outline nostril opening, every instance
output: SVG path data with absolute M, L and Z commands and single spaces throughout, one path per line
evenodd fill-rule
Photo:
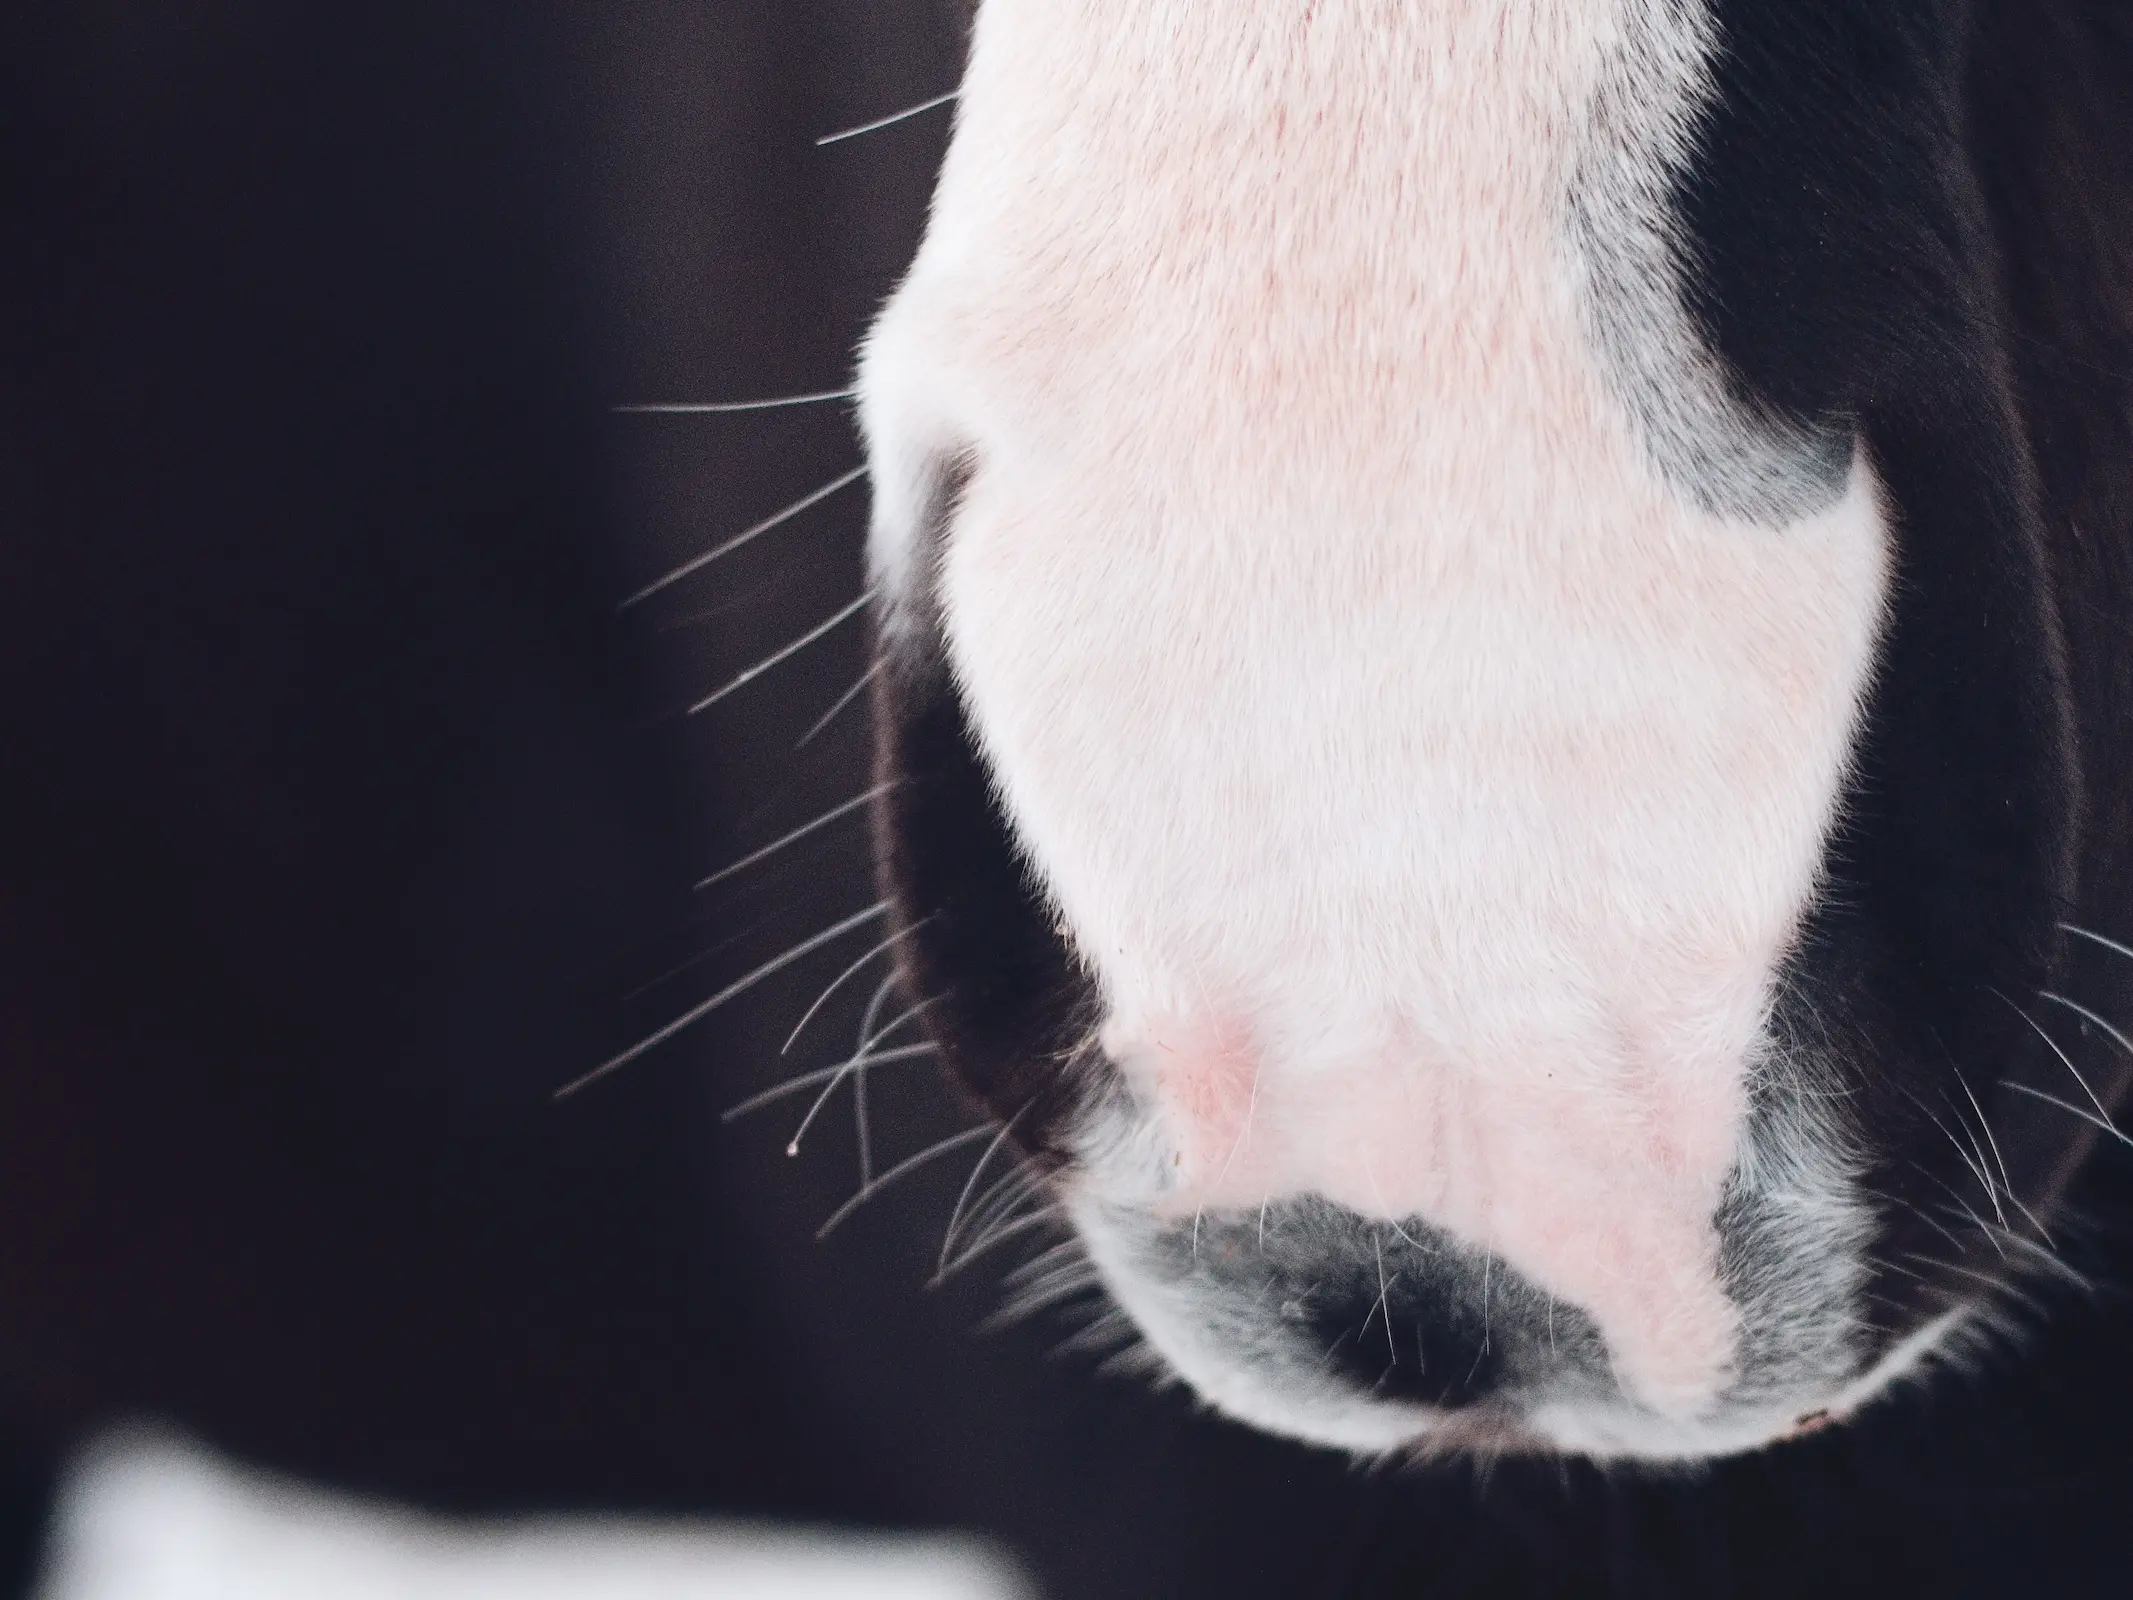
M 1589 1314 L 1539 1288 L 1503 1261 L 1411 1219 L 1396 1229 L 1328 1208 L 1300 1213 L 1273 1308 L 1327 1373 L 1374 1397 L 1454 1411 L 1487 1403 L 1531 1401 L 1572 1391 L 1613 1391 L 1612 1363 L 1604 1340 Z
M 1444 1410 L 1457 1410 L 1500 1395 L 1512 1375 L 1505 1342 L 1479 1309 L 1456 1300 L 1438 1302 L 1394 1293 L 1312 1309 L 1309 1323 L 1325 1350 L 1328 1368 L 1351 1383 L 1381 1398 L 1424 1403 Z
M 1270 1338 L 1283 1365 L 1293 1361 L 1372 1399 L 1451 1411 L 1488 1407 L 1505 1413 L 1572 1396 L 1618 1395 L 1607 1345 L 1590 1314 L 1538 1287 L 1505 1261 L 1415 1217 L 1396 1223 L 1371 1219 L 1315 1196 L 1302 1196 L 1250 1212 L 1208 1214 L 1155 1235 L 1146 1262 L 1158 1282 L 1175 1288 L 1183 1308 L 1201 1317 L 1216 1306 L 1264 1360 Z

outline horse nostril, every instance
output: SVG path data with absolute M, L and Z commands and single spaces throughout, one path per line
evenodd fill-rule
M 1145 1308 L 1144 1324 L 1176 1342 L 1165 1350 L 1189 1376 L 1197 1371 L 1216 1390 L 1234 1393 L 1249 1374 L 1286 1371 L 1305 1390 L 1329 1399 L 1340 1389 L 1336 1409 L 1393 1428 L 1376 1406 L 1354 1406 L 1348 1396 L 1362 1396 L 1411 1426 L 1418 1405 L 1446 1412 L 1474 1408 L 1476 1425 L 1510 1423 L 1535 1406 L 1571 1400 L 1619 1398 L 1610 1351 L 1590 1313 L 1541 1289 L 1505 1260 L 1419 1218 L 1374 1220 L 1317 1195 L 1300 1195 L 1246 1211 L 1209 1213 L 1142 1233 L 1131 1248 L 1132 1269 L 1115 1275 L 1122 1297 Z M 1130 1211 L 1098 1214 L 1092 1235 L 1138 1220 Z
M 1298 1271 L 1289 1284 L 1309 1286 L 1278 1301 L 1281 1319 L 1331 1374 L 1375 1397 L 1455 1410 L 1493 1401 L 1516 1401 L 1614 1387 L 1606 1343 L 1589 1315 L 1538 1288 L 1501 1260 L 1471 1250 L 1414 1220 L 1390 1232 L 1356 1219 L 1344 1227 L 1322 1222 L 1314 1234 L 1309 1277 Z
M 1407 1294 L 1394 1285 L 1389 1292 L 1310 1308 L 1309 1327 L 1324 1347 L 1329 1370 L 1382 1398 L 1421 1402 L 1444 1409 L 1459 1409 L 1501 1394 L 1512 1374 L 1505 1343 L 1477 1303 Z

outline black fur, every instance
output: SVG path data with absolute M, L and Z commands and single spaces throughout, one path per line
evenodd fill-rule
M 2006 1162 L 2041 1226 L 2092 1129 L 2005 1084 L 2018 1080 L 2085 1104 L 2086 1095 L 2021 1015 L 2066 967 L 2069 921 L 2113 935 L 2124 928 L 2124 672 L 2094 623 L 2096 607 L 2124 606 L 2132 527 L 2121 486 L 2094 515 L 2076 512 L 2066 471 L 2038 471 L 2040 387 L 2061 411 L 2047 426 L 2125 440 L 2128 386 L 2108 370 L 2133 321 L 2123 268 L 2133 229 L 2124 181 L 2127 10 L 2122 6 L 1984 7 L 1945 0 L 1794 5 L 1741 0 L 1718 7 L 1725 44 L 1702 160 L 1680 203 L 1699 267 L 1693 298 L 1717 349 L 1753 397 L 1785 415 L 1853 422 L 1892 500 L 1898 555 L 1892 607 L 1825 892 L 1786 973 L 1792 1025 L 1834 1035 L 1860 1141 L 1877 1159 L 1870 1183 L 1889 1200 L 1879 1255 L 1900 1260 L 1876 1290 L 1900 1327 L 1933 1306 L 1974 1296 L 1980 1261 L 2004 1256 L 1966 1230 L 1959 1254 L 1920 1210 L 1948 1211 L 1949 1190 L 1992 1215 L 1972 1161 Z M 2114 1091 L 2127 1065 L 2076 1036 L 2066 1012 L 2035 1018 L 2063 1039 L 2093 1086 Z M 2057 238 L 2039 234 L 2038 200 L 2057 191 Z M 1995 1148 L 1964 1158 L 1949 1130 L 1981 1143 L 1988 1114 Z M 1912 1271 L 1954 1253 L 1953 1270 L 1921 1284 Z M 2090 985 L 2099 974 L 2092 946 L 2078 965 Z
M 952 1070 L 1028 1154 L 1051 1166 L 1068 1158 L 1065 1137 L 1095 1091 L 1081 1047 L 1093 1018 L 1092 987 L 1072 957 L 1012 839 L 948 668 L 929 586 L 915 600 L 906 643 L 887 652 L 875 683 L 876 775 L 882 792 L 872 808 L 880 881 L 900 935 L 896 959 L 904 990 L 927 1002 L 926 1022 Z M 948 473 L 938 491 L 923 539 L 921 560 L 936 560 L 941 534 L 960 491 L 961 474 Z

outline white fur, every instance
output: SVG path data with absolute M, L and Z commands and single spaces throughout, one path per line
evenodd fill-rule
M 872 560 L 892 603 L 917 592 L 921 522 L 947 457 L 971 469 L 939 555 L 938 608 L 953 668 L 1017 832 L 1109 1009 L 1105 1040 L 1135 1090 L 1143 1136 L 1085 1180 L 1100 1200 L 1176 1214 L 1317 1191 L 1371 1217 L 1423 1216 L 1593 1315 L 1632 1395 L 1666 1417 L 1705 1410 L 1734 1373 L 1740 1329 L 1717 1277 L 1713 1210 L 1736 1161 L 1777 965 L 1811 897 L 1868 672 L 1887 581 L 1887 536 L 1870 465 L 1856 460 L 1833 500 L 1737 407 L 1679 311 L 1656 207 L 1705 89 L 1700 11 L 1668 0 L 1326 0 L 1211 6 L 1200 0 L 986 0 L 926 245 L 867 347 L 861 391 L 878 495 Z M 1645 230 L 1623 261 L 1596 263 L 1579 241 L 1607 220 Z

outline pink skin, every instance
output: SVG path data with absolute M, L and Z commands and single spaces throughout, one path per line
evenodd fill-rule
M 1267 1200 L 1310 1193 L 1387 1223 L 1419 1217 L 1509 1264 L 1532 1283 L 1592 1316 L 1605 1336 L 1627 1391 L 1665 1414 L 1688 1417 L 1706 1409 L 1724 1387 L 1735 1347 L 1738 1318 L 1717 1281 L 1714 1215 L 1736 1148 L 1744 1088 L 1738 1066 L 1684 1058 L 1687 1029 L 1616 1028 L 1611 1051 L 1551 1050 L 1477 1070 L 1433 1048 L 1403 1021 L 1381 1028 L 1376 1043 L 1283 1071 L 1241 1020 L 1165 1015 L 1106 1029 L 1106 1041 L 1169 1142 L 1170 1186 L 1157 1204 L 1161 1215 L 1186 1218 L 1203 1209 L 1254 1210 Z

